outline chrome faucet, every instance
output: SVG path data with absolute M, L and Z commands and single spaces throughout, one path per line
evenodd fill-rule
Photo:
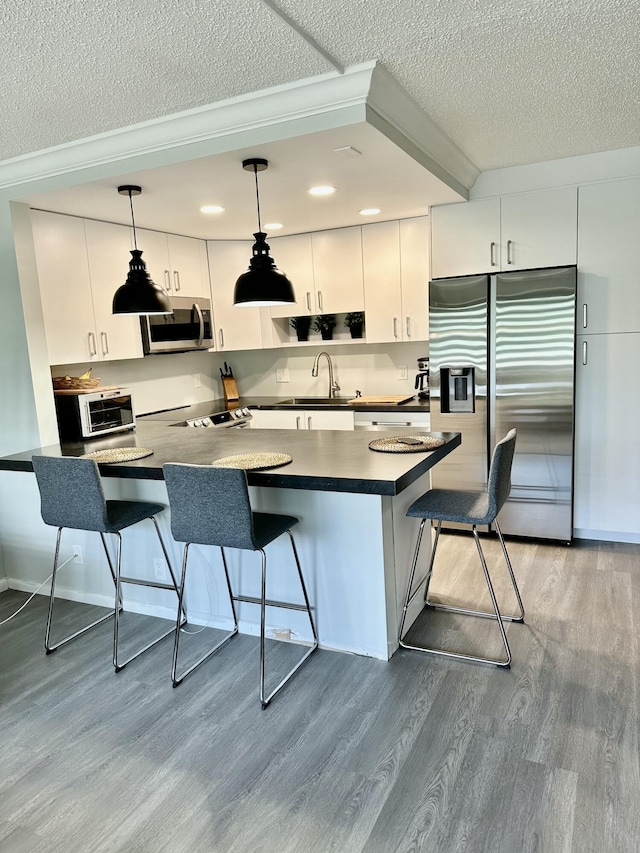
M 318 372 L 319 360 L 321 356 L 325 356 L 327 360 L 329 372 L 329 392 L 328 397 L 331 399 L 335 398 L 336 392 L 340 390 L 340 387 L 334 379 L 333 366 L 331 358 L 326 351 L 321 351 L 316 355 L 312 370 L 312 376 L 317 378 Z

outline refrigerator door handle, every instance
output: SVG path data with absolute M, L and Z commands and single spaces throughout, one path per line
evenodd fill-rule
M 583 341 L 583 348 L 582 363 L 585 367 L 586 366 L 588 362 L 588 345 L 587 341 Z
M 587 303 L 583 303 L 583 328 L 587 329 L 588 323 L 588 314 Z

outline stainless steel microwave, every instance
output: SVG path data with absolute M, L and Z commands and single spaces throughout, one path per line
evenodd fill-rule
M 171 314 L 143 316 L 140 318 L 144 353 L 149 354 L 205 350 L 213 346 L 213 334 L 211 300 L 204 298 L 170 297 L 171 306 L 173 310 Z
M 64 442 L 69 441 L 79 441 L 116 432 L 135 429 L 135 420 L 131 392 L 127 389 L 119 389 L 99 390 L 88 393 L 55 392 L 55 400 L 60 440 Z

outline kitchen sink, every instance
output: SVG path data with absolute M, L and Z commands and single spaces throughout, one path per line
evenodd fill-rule
M 280 401 L 275 405 L 279 407 L 294 406 L 309 406 L 320 405 L 324 406 L 339 405 L 344 405 L 348 403 L 349 399 L 354 399 L 347 397 L 334 398 L 324 397 L 297 397 Z

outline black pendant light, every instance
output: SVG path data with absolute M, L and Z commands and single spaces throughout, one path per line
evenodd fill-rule
M 142 251 L 138 250 L 132 199 L 132 195 L 140 195 L 142 191 L 141 187 L 133 185 L 123 185 L 118 187 L 118 193 L 122 195 L 128 195 L 130 203 L 134 242 L 134 250 L 130 250 L 132 258 L 129 263 L 129 270 L 126 281 L 115 293 L 112 305 L 112 313 L 130 315 L 171 314 L 172 310 L 169 298 L 163 288 L 152 281 L 146 268 L 146 264 L 142 259 Z
M 266 306 L 286 304 L 294 304 L 296 300 L 292 284 L 286 274 L 279 270 L 269 254 L 270 248 L 266 241 L 267 234 L 261 231 L 260 206 L 257 172 L 268 169 L 268 160 L 260 158 L 243 160 L 243 169 L 254 172 L 255 178 L 258 221 L 258 232 L 254 233 L 255 242 L 252 248 L 252 256 L 249 263 L 249 269 L 238 278 L 234 292 L 234 306 Z

